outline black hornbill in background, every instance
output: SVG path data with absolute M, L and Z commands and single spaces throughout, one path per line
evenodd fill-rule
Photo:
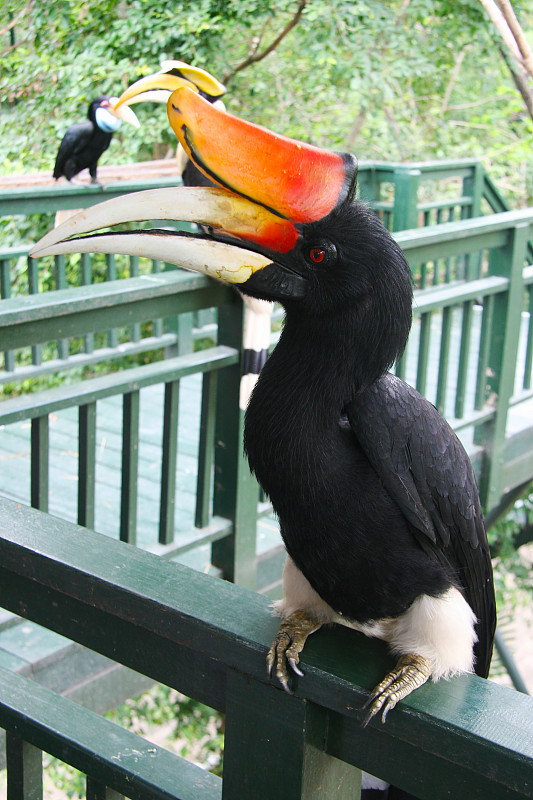
M 371 694 L 365 724 L 380 712 L 383 720 L 395 704 L 431 677 L 435 680 L 474 670 L 484 677 L 489 672 L 495 624 L 495 605 L 490 557 L 475 479 L 468 456 L 448 424 L 425 398 L 388 371 L 403 351 L 411 325 L 412 280 L 405 256 L 374 213 L 355 199 L 357 162 L 353 156 L 331 152 L 283 137 L 222 112 L 189 89 L 181 87 L 170 96 L 167 109 L 170 123 L 189 156 L 220 188 L 186 188 L 145 192 L 100 204 L 45 236 L 33 249 L 31 256 L 87 251 L 147 255 L 212 275 L 254 298 L 280 301 L 287 315 L 278 345 L 262 370 L 246 411 L 245 446 L 250 466 L 273 503 L 288 553 L 283 577 L 284 597 L 275 606 L 283 621 L 268 656 L 268 667 L 288 690 L 290 669 L 300 676 L 299 656 L 307 637 L 325 623 L 336 622 L 385 640 L 399 661 Z M 209 234 L 185 235 L 158 231 L 82 235 L 126 221 L 168 217 L 209 225 Z
M 98 161 L 111 142 L 113 135 L 121 125 L 121 119 L 139 127 L 138 121 L 132 110 L 123 106 L 116 110 L 112 108 L 119 98 L 102 95 L 91 101 L 88 110 L 88 117 L 86 121 L 74 124 L 67 129 L 60 144 L 56 158 L 53 176 L 56 180 L 63 176 L 70 181 L 84 169 L 88 167 L 92 183 L 97 183 L 97 167 Z

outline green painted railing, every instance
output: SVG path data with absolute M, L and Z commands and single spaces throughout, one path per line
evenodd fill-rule
M 242 455 L 243 414 L 238 408 L 243 311 L 237 294 L 205 278 L 180 271 L 156 272 L 149 265 L 145 274 L 100 282 L 9 296 L 7 267 L 1 272 L 0 349 L 10 357 L 20 348 L 44 348 L 50 341 L 70 354 L 72 344 L 122 328 L 139 331 L 146 321 L 174 319 L 218 308 L 218 344 L 201 352 L 176 352 L 162 361 L 4 401 L 0 406 L 0 427 L 26 420 L 31 427 L 30 502 L 42 512 L 49 508 L 50 417 L 66 408 L 77 407 L 77 447 L 76 517 L 87 538 L 78 555 L 66 548 L 60 574 L 54 568 L 59 542 L 73 535 L 72 524 L 5 502 L 5 530 L 16 530 L 13 564 L 18 577 L 0 576 L 1 604 L 121 662 L 228 712 L 227 786 L 189 772 L 186 783 L 209 786 L 207 796 L 238 797 L 235 775 L 245 775 L 241 786 L 267 785 L 265 797 L 313 797 L 314 765 L 356 791 L 357 775 L 329 757 L 390 777 L 422 797 L 445 797 L 442 787 L 449 784 L 452 797 L 462 785 L 469 797 L 526 797 L 531 788 L 531 756 L 523 733 L 529 720 L 519 699 L 475 678 L 421 690 L 384 729 L 361 731 L 358 701 L 388 661 L 379 645 L 357 642 L 361 657 L 346 660 L 346 632 L 327 633 L 311 647 L 305 685 L 293 700 L 264 683 L 264 650 L 275 626 L 266 613 L 266 599 L 240 591 L 243 587 L 277 596 L 284 553 L 279 545 L 257 554 L 258 491 Z M 533 276 L 529 242 L 533 233 L 533 209 L 446 222 L 395 233 L 417 277 L 413 330 L 406 355 L 395 368 L 443 410 L 470 450 L 490 520 L 494 520 L 533 476 L 533 423 L 522 423 L 530 412 L 533 348 L 532 298 Z M 102 783 L 130 796 L 180 796 L 168 776 L 175 769 L 162 758 L 161 787 L 146 754 L 130 769 L 115 753 L 132 752 L 133 744 L 86 711 L 75 711 L 36 686 L 34 700 L 20 677 L 8 677 L 10 702 L 0 705 L 0 724 L 10 731 L 8 759 L 21 786 L 38 773 L 34 747 L 65 753 L 89 775 L 89 797 L 102 796 Z M 102 488 L 95 479 L 97 409 L 107 397 L 122 398 L 120 539 L 135 544 L 138 532 L 139 396 L 145 387 L 164 385 L 164 404 L 160 421 L 162 449 L 157 537 L 145 548 L 172 559 L 202 544 L 211 547 L 211 563 L 240 589 L 214 581 L 198 594 L 196 577 L 174 565 L 90 532 Z M 190 528 L 175 532 L 176 431 L 180 380 L 197 372 L 202 384 L 195 508 Z M 151 575 L 147 605 L 133 615 L 118 579 L 102 578 L 101 567 L 123 562 L 125 575 Z M 100 627 L 99 639 L 76 598 L 54 595 L 67 574 L 71 585 L 84 586 Z M 153 647 L 158 635 L 143 620 L 166 620 L 166 631 L 185 631 L 184 648 L 173 661 L 174 646 L 164 637 L 160 656 Z M 183 589 L 172 595 L 177 616 L 149 591 L 168 585 L 183 573 Z M 284 750 L 273 743 L 277 726 L 294 765 L 287 794 L 280 793 L 279 770 L 286 773 Z M 198 611 L 229 616 L 234 606 L 244 639 L 233 624 L 211 623 Z M 421 741 L 429 743 L 416 756 L 422 767 L 422 779 L 403 764 Z M 207 639 L 238 642 L 236 661 L 226 648 L 205 651 Z M 501 756 L 499 768 L 487 777 L 484 761 Z M 83 576 L 92 566 L 100 577 L 92 589 Z M 332 661 L 318 642 L 324 641 L 343 656 Z M 102 641 L 117 623 L 124 636 Z M 96 738 L 80 736 L 84 718 Z M 107 603 L 105 610 L 93 608 L 101 592 Z M 462 761 L 465 736 L 473 755 Z M 194 596 L 199 604 L 194 610 L 181 602 Z M 81 725 L 61 727 L 70 715 Z M 488 732 L 478 723 L 488 715 Z M 203 796 L 188 788 L 182 796 Z M 324 672 L 322 663 L 339 665 Z M 257 752 L 266 753 L 260 767 Z M 131 598 L 140 587 L 132 583 Z M 151 568 L 163 570 L 156 579 Z
M 278 548 L 256 560 L 255 528 L 257 489 L 242 459 L 242 414 L 237 408 L 243 306 L 235 293 L 198 275 L 175 271 L 7 299 L 0 304 L 0 350 L 39 346 L 53 339 L 66 341 L 127 324 L 140 324 L 144 321 L 219 306 L 218 345 L 196 354 L 190 353 L 137 368 L 7 400 L 0 405 L 0 426 L 24 419 L 32 420 L 31 502 L 35 508 L 48 509 L 49 416 L 70 405 L 79 407 L 78 442 L 78 522 L 91 526 L 99 492 L 94 479 L 96 407 L 102 398 L 116 395 L 123 398 L 121 520 L 120 537 L 133 543 L 136 539 L 136 525 L 139 391 L 144 385 L 165 384 L 165 403 L 162 421 L 163 460 L 158 541 L 150 545 L 174 555 L 200 542 L 213 541 L 213 561 L 227 577 L 251 588 L 264 588 L 256 573 L 272 574 L 269 558 L 278 569 L 283 555 Z M 533 397 L 531 386 L 533 339 L 533 323 L 530 311 L 533 268 L 527 264 L 527 245 L 532 233 L 533 212 L 529 209 L 450 223 L 395 234 L 414 269 L 422 263 L 430 267 L 442 259 L 483 262 L 483 276 L 455 281 L 415 292 L 415 322 L 406 355 L 395 369 L 424 393 L 446 414 L 471 451 L 486 509 L 492 510 L 533 477 L 533 424 L 514 432 L 508 423 Z M 174 541 L 173 520 L 177 450 L 175 438 L 179 379 L 196 371 L 203 376 L 196 529 Z M 222 492 L 211 479 L 213 441 L 223 441 L 227 444 L 215 450 L 215 470 L 230 483 Z
M 0 725 L 7 729 L 8 795 L 11 800 L 40 797 L 42 749 L 77 767 L 87 775 L 87 799 L 115 796 L 114 792 L 133 798 L 299 800 L 357 800 L 361 768 L 425 799 L 514 800 L 530 798 L 533 781 L 533 699 L 470 675 L 418 689 L 392 712 L 385 725 L 378 721 L 363 729 L 364 705 L 369 690 L 392 663 L 384 645 L 347 629 L 324 630 L 310 640 L 301 661 L 305 676 L 295 680 L 292 697 L 265 678 L 265 655 L 277 627 L 263 596 L 161 559 L 44 514 L 0 499 L 0 604 L 226 713 L 223 779 L 214 776 L 19 675 L 0 669 Z
M 361 163 L 359 170 L 360 195 L 378 212 L 387 226 L 394 231 L 476 217 L 485 212 L 498 212 L 506 210 L 504 201 L 477 160 L 460 160 L 409 164 Z M 4 351 L 4 371 L 0 373 L 0 385 L 16 380 L 24 380 L 127 356 L 134 356 L 163 348 L 168 356 L 192 351 L 194 339 L 204 335 L 216 340 L 216 309 L 205 309 L 194 314 L 155 319 L 102 331 L 96 336 L 91 332 L 74 341 L 59 340 L 45 348 L 35 344 L 25 355 L 12 349 Z M 172 267 L 156 261 L 119 256 L 81 255 L 34 261 L 28 257 L 30 245 L 0 249 L 0 298 L 29 294 L 160 272 Z M 91 205 L 102 200 L 147 188 L 162 188 L 178 184 L 178 179 L 161 178 L 109 183 L 104 189 L 94 186 L 76 186 L 63 183 L 52 186 L 10 188 L 0 191 L 0 216 L 11 214 L 47 213 Z M 483 263 L 480 258 L 472 256 L 468 263 L 465 258 L 444 258 L 432 264 L 420 263 L 414 273 L 416 285 L 422 288 L 478 275 Z

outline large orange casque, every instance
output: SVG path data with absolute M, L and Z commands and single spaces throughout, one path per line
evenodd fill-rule
M 188 88 L 180 88 L 169 97 L 167 109 L 169 120 L 175 133 L 190 157 L 203 172 L 216 183 L 252 200 L 297 223 L 314 222 L 328 215 L 337 204 L 342 195 L 347 178 L 345 161 L 341 155 L 276 134 L 218 109 Z

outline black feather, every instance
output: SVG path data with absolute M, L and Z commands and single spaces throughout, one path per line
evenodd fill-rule
M 88 111 L 88 118 L 85 122 L 76 123 L 69 127 L 65 133 L 59 147 L 54 168 L 53 176 L 56 180 L 63 176 L 70 180 L 84 169 L 88 168 L 93 181 L 96 181 L 98 161 L 103 153 L 110 145 L 113 134 L 101 130 L 96 123 L 95 113 L 100 104 L 108 99 L 106 95 L 102 95 L 90 103 Z
M 279 343 L 261 373 L 247 410 L 245 444 L 251 468 L 272 500 L 289 555 L 322 598 L 345 617 L 364 622 L 403 614 L 421 593 L 437 597 L 451 586 L 460 587 L 478 619 L 477 672 L 487 674 L 492 648 L 495 612 L 490 560 L 476 484 L 468 457 L 448 424 L 423 397 L 387 371 L 404 348 L 411 324 L 412 287 L 409 268 L 397 244 L 372 212 L 350 198 L 323 221 L 302 226 L 302 235 L 296 249 L 278 258 L 280 272 L 285 266 L 300 277 L 297 295 L 281 298 L 287 313 Z M 240 288 L 256 297 L 272 298 L 271 285 L 261 285 L 261 272 Z M 316 241 L 332 256 L 318 267 L 305 257 Z

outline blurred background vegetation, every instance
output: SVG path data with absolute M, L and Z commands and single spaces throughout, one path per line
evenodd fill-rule
M 100 93 L 117 95 L 137 78 L 157 70 L 162 59 L 179 59 L 207 69 L 227 85 L 227 110 L 280 132 L 330 149 L 353 151 L 360 160 L 404 161 L 479 157 L 513 209 L 533 204 L 533 92 L 530 106 L 517 85 L 517 69 L 481 0 L 168 0 L 3 0 L 0 9 L 0 175 L 52 171 L 57 149 L 67 126 L 85 118 L 89 102 Z M 532 597 L 531 558 L 521 545 L 533 536 L 533 494 L 527 493 L 508 517 L 492 530 L 492 542 L 497 558 L 497 585 L 503 626 L 513 621 L 516 609 Z M 208 741 L 205 752 L 188 756 L 219 770 L 222 720 L 159 687 L 146 698 L 116 711 L 118 722 L 132 725 L 131 715 L 169 725 L 179 753 L 188 754 L 185 739 Z M 142 128 L 122 127 L 100 162 L 117 164 L 174 156 L 176 144 L 162 105 L 146 104 L 135 106 Z M 35 238 L 53 223 L 33 215 L 0 220 L 0 236 L 4 246 Z M 515 0 L 512 4 L 528 40 L 533 43 L 533 5 L 526 0 Z M 68 777 L 65 795 L 78 796 L 77 778 Z M 211 730 L 206 740 L 197 728 Z
M 500 35 L 479 0 L 189 0 L 165 3 L 148 0 L 3 0 L 0 11 L 0 174 L 52 170 L 59 141 L 68 125 L 85 117 L 89 101 L 100 93 L 117 95 L 132 81 L 157 69 L 162 58 L 176 58 L 206 68 L 228 85 L 227 110 L 286 134 L 334 149 L 354 151 L 361 160 L 423 160 L 479 156 L 513 208 L 533 202 L 532 154 L 533 122 L 512 75 L 510 62 Z M 136 106 L 142 125 L 139 132 L 124 125 L 100 163 L 117 163 L 164 157 L 174 151 L 175 141 L 166 121 L 164 106 Z M 533 25 L 533 7 L 525 0 L 517 0 L 512 4 L 527 37 Z

